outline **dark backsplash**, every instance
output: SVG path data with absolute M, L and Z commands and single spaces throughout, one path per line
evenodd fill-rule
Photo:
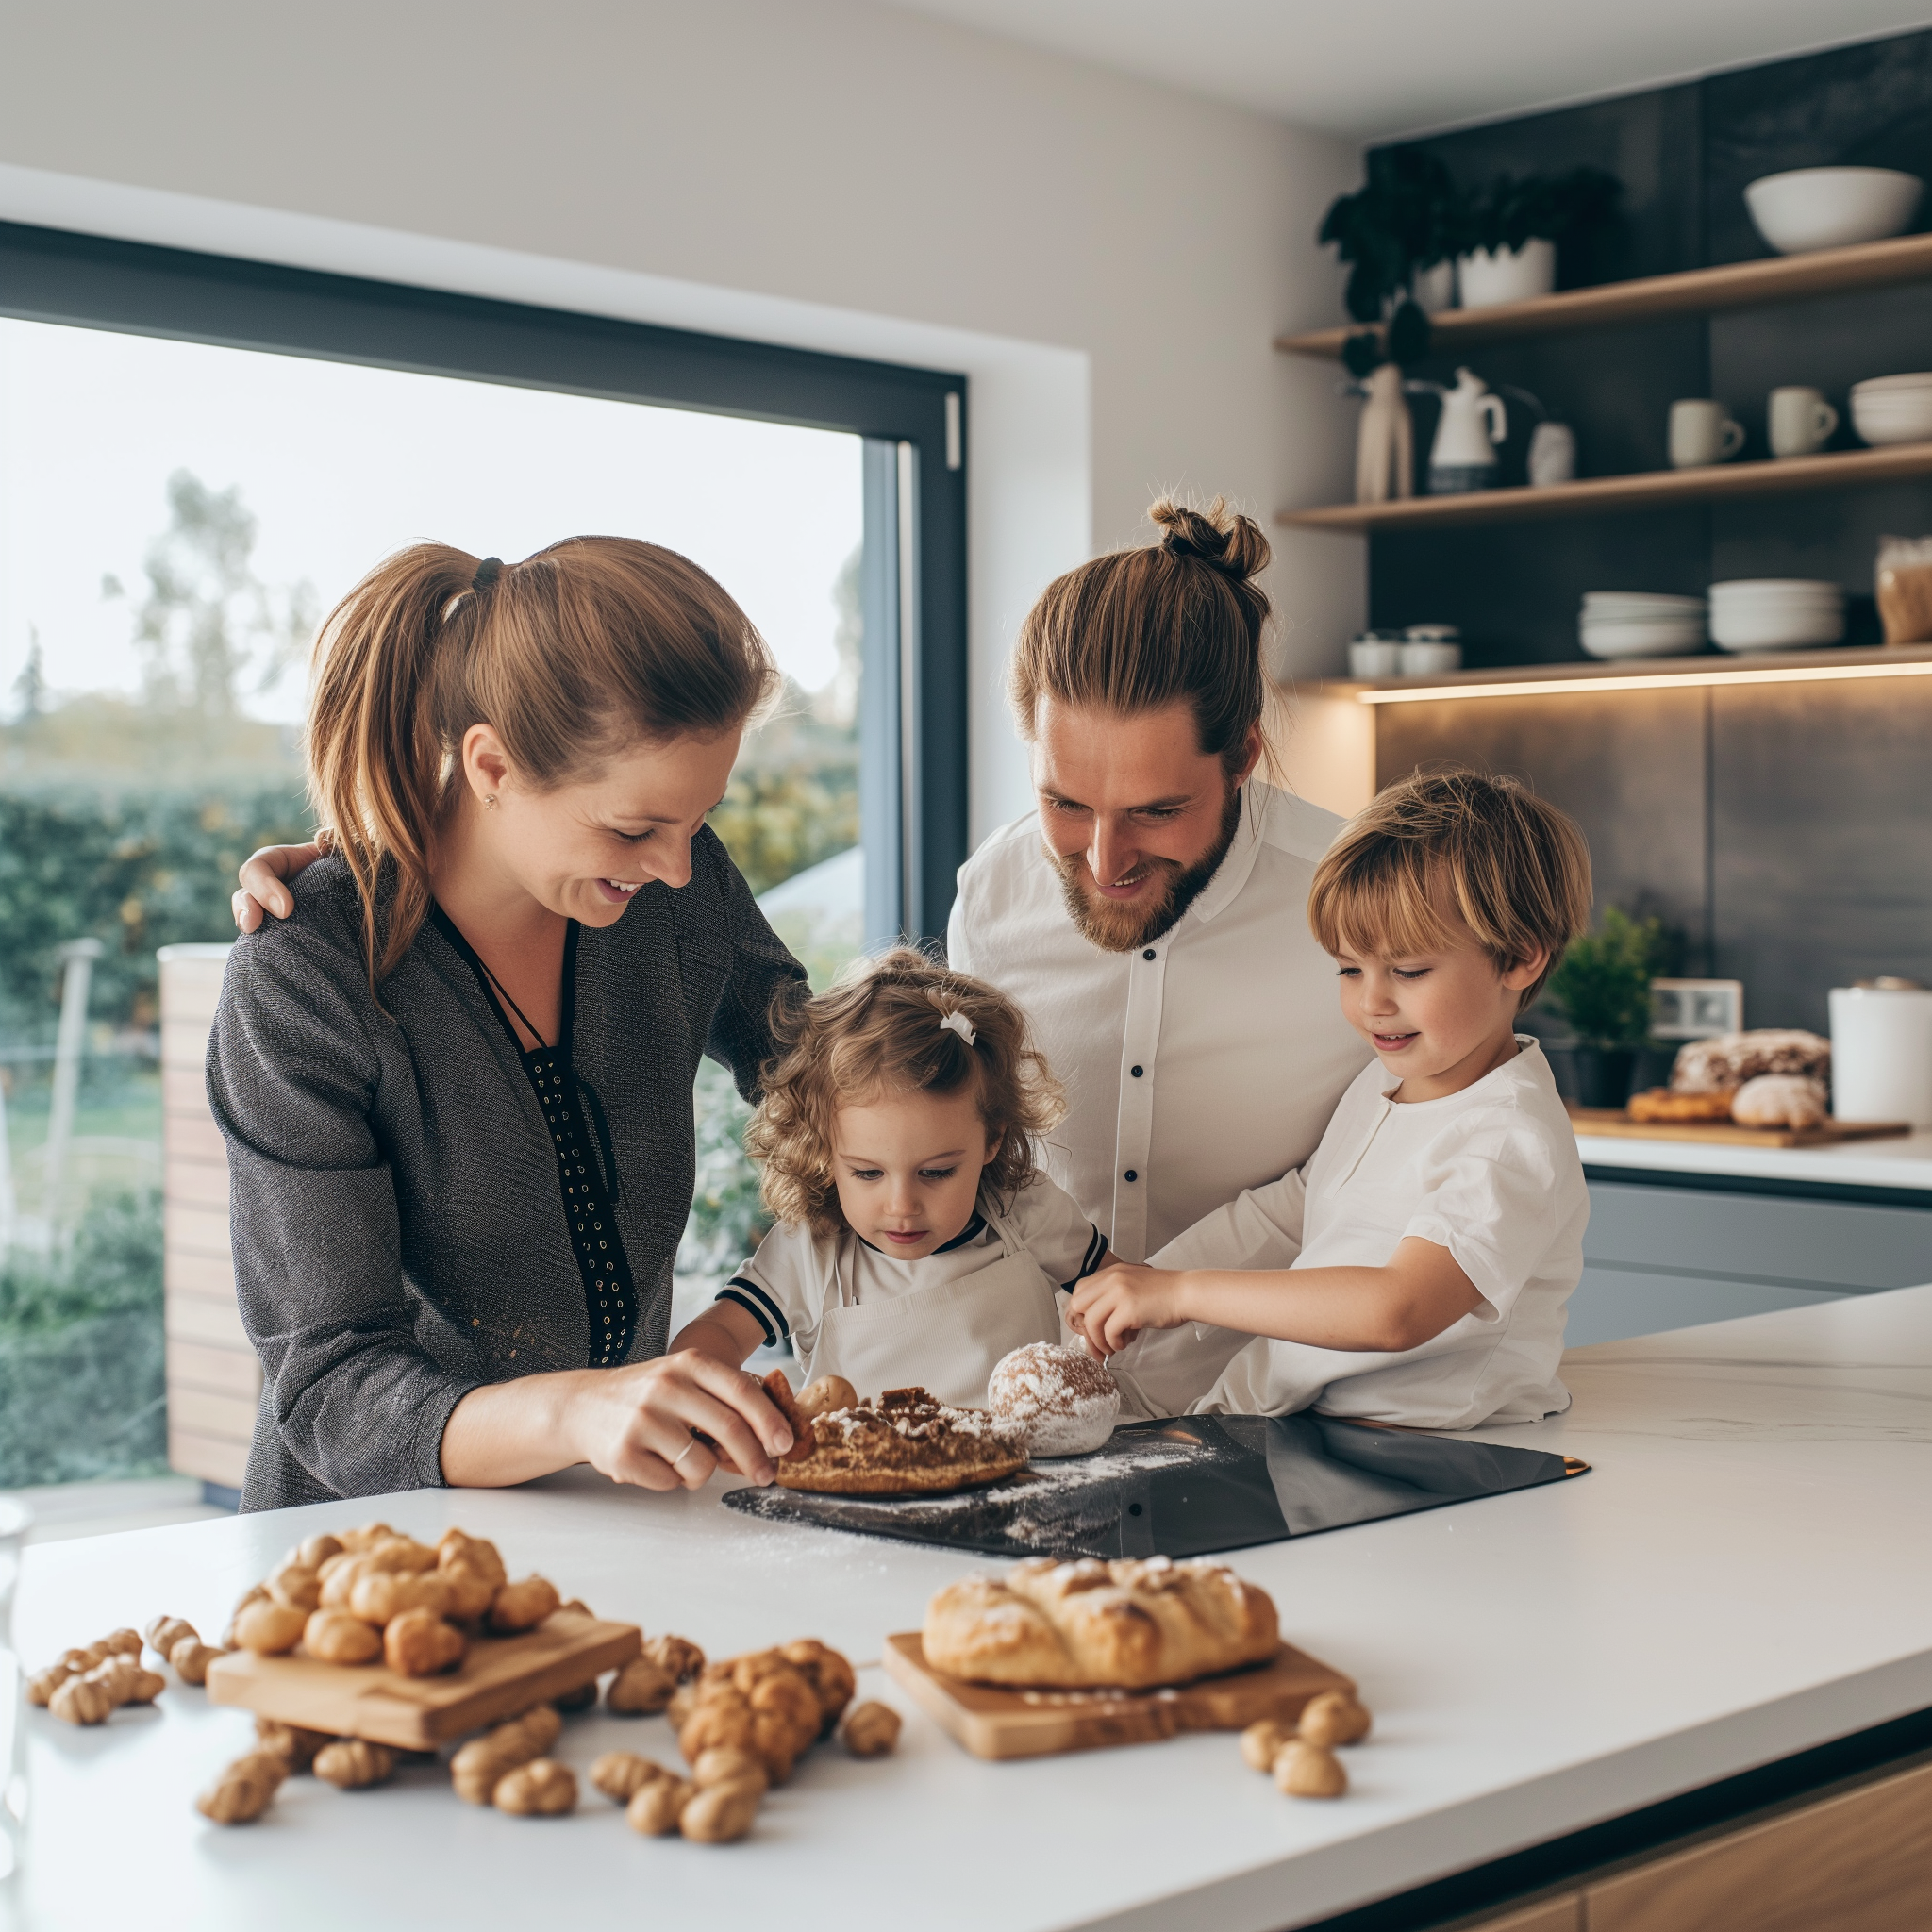
M 1597 903 L 1659 915 L 1683 939 L 1685 972 L 1744 981 L 1747 1024 L 1826 1028 L 1826 990 L 1886 973 L 1932 983 L 1932 677 L 1845 683 L 1736 684 L 1603 694 L 1551 694 L 1380 707 L 1377 715 L 1377 784 L 1385 784 L 1420 767 L 1460 762 L 1520 776 L 1579 821 L 1591 843 Z
M 1597 902 L 1660 913 L 1685 939 L 1684 971 L 1744 981 L 1747 1024 L 1826 1027 L 1826 990 L 1884 972 L 1932 979 L 1932 677 L 1434 702 L 1377 709 L 1378 783 L 1446 760 L 1516 773 L 1580 820 L 1592 846 Z M 1841 163 L 1899 167 L 1932 180 L 1932 30 L 1429 140 L 1460 180 L 1597 164 L 1624 180 L 1627 222 L 1590 256 L 1564 258 L 1566 287 L 1766 256 L 1741 200 L 1745 182 L 1784 168 Z M 1870 594 L 1879 535 L 1932 535 L 1932 487 L 1907 485 L 1452 532 L 1379 533 L 1371 541 L 1370 621 L 1379 628 L 1435 620 L 1461 625 L 1470 666 L 1580 659 L 1575 620 L 1582 592 L 1602 588 L 1700 593 L 1711 580 L 1755 575 L 1834 578 L 1854 592 L 1851 642 L 1879 642 Z M 1749 432 L 1745 457 L 1763 457 L 1765 394 L 1782 383 L 1816 385 L 1845 411 L 1845 390 L 1868 375 L 1932 368 L 1932 282 L 1921 286 L 1471 350 L 1463 358 L 1492 385 L 1520 384 L 1577 430 L 1583 475 L 1665 467 L 1667 408 L 1677 396 L 1717 395 Z M 1504 479 L 1521 481 L 1528 412 L 1513 410 Z M 1418 452 L 1433 430 L 1433 407 L 1418 409 Z M 1422 373 L 1448 380 L 1446 360 Z

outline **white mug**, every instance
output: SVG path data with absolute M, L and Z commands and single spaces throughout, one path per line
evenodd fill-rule
M 1574 430 L 1566 424 L 1545 420 L 1538 425 L 1531 438 L 1527 454 L 1527 476 L 1530 487 L 1544 488 L 1558 486 L 1573 481 L 1576 473 L 1576 443 Z
M 1769 440 L 1774 455 L 1781 459 L 1805 456 L 1820 452 L 1840 425 L 1839 411 L 1814 388 L 1796 386 L 1776 389 L 1770 393 L 1768 408 Z
M 1746 438 L 1742 426 L 1728 417 L 1722 404 L 1708 399 L 1684 399 L 1672 403 L 1669 421 L 1669 449 L 1672 467 L 1682 468 L 1707 466 L 1727 460 L 1738 454 Z

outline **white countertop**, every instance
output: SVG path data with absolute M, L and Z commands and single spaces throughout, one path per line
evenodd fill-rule
M 896 1757 L 863 1765 L 822 1746 L 736 1848 L 638 1839 L 593 1791 L 569 1819 L 525 1822 L 466 1806 L 427 1768 L 389 1789 L 350 1794 L 292 1778 L 260 1824 L 224 1831 L 193 1814 L 191 1794 L 250 1738 L 250 1719 L 183 1688 L 89 1732 L 31 1712 L 33 1835 L 18 1925 L 256 1931 L 689 1926 L 722 1932 L 897 1924 L 941 1932 L 1085 1926 L 1262 1929 L 1307 1924 L 1932 1704 L 1932 1288 L 1918 1288 L 1572 1352 L 1570 1416 L 1493 1435 L 1591 1460 L 1594 1473 L 1567 1483 L 1241 1553 L 1231 1560 L 1275 1595 L 1287 1635 L 1358 1678 L 1378 1720 L 1374 1739 L 1348 1756 L 1354 1791 L 1335 1805 L 1290 1802 L 1244 1766 L 1226 1734 L 1002 1766 L 972 1760 L 915 1713 Z M 16 1624 L 30 1665 L 114 1626 L 168 1610 L 218 1629 L 228 1603 L 302 1534 L 377 1515 L 431 1539 L 452 1521 L 500 1540 L 514 1570 L 536 1568 L 607 1613 L 692 1635 L 715 1655 L 809 1633 L 873 1660 L 887 1631 L 917 1627 L 930 1591 L 972 1565 L 944 1552 L 743 1520 L 705 1495 L 659 1499 L 577 1473 L 511 1492 L 428 1492 L 32 1548 Z M 675 1760 L 663 1720 L 571 1722 L 558 1754 L 580 1768 L 614 1743 Z M 874 1668 L 861 1690 L 908 1707 Z
M 1784 1148 L 1578 1134 L 1578 1155 L 1587 1167 L 1612 1167 L 1784 1181 L 1823 1182 L 1844 1186 L 1932 1191 L 1932 1132 L 1920 1131 L 1909 1135 L 1811 1147 Z

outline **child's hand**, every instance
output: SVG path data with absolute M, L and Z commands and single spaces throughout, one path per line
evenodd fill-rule
M 1169 1328 L 1180 1325 L 1188 1318 L 1181 1306 L 1180 1273 L 1115 1261 L 1087 1279 L 1074 1291 L 1069 1313 L 1070 1324 L 1103 1358 L 1126 1347 L 1143 1328 Z

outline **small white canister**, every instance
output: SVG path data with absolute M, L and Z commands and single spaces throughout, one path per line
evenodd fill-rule
M 1832 989 L 1829 994 L 1834 1117 L 1846 1122 L 1908 1122 L 1918 1127 L 1932 1127 L 1932 991 L 1903 982 Z

